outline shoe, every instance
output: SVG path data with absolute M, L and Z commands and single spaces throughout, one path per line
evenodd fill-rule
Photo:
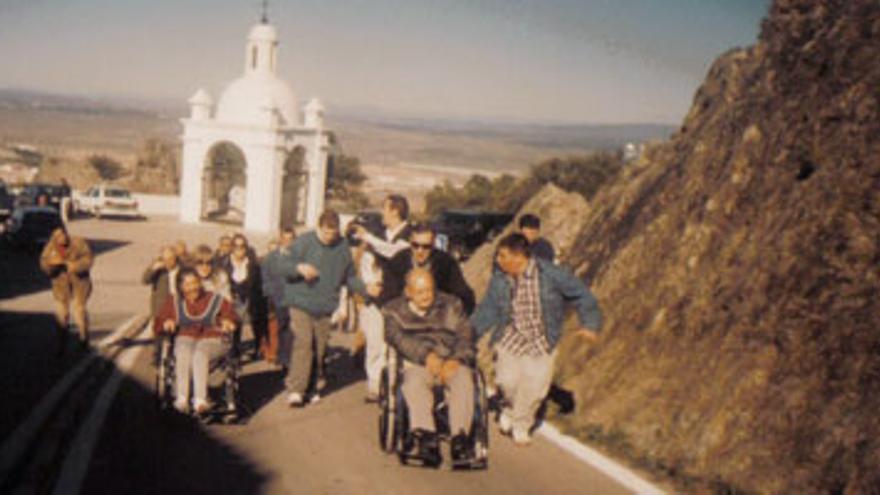
M 374 392 L 368 392 L 364 398 L 364 402 L 368 404 L 374 403 L 378 403 L 379 399 L 379 394 Z
M 503 435 L 510 435 L 512 430 L 512 421 L 507 410 L 502 410 L 498 418 L 498 427 L 500 431 Z
M 416 429 L 412 434 L 415 441 L 416 457 L 420 459 L 425 466 L 436 467 L 442 463 L 442 457 L 439 442 L 436 433 L 422 429 Z
M 517 428 L 513 430 L 512 435 L 515 446 L 527 446 L 531 444 L 531 436 L 527 430 L 522 430 Z
M 201 415 L 205 414 L 210 411 L 211 407 L 209 402 L 203 399 L 195 399 L 194 404 L 194 411 L 197 415 Z
M 469 462 L 473 457 L 470 446 L 470 439 L 463 431 L 452 437 L 450 447 L 451 459 L 454 466 Z
M 321 396 L 320 394 L 316 392 L 310 397 L 309 404 L 315 404 L 319 402 L 321 398 Z
M 184 414 L 188 413 L 188 405 L 189 407 L 188 401 L 184 398 L 178 397 L 174 402 L 173 407 L 178 411 Z
M 304 406 L 304 399 L 302 394 L 297 392 L 293 392 L 287 395 L 287 404 L 291 407 L 300 407 Z

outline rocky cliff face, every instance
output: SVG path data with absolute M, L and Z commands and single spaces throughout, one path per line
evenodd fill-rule
M 594 349 L 566 348 L 562 373 L 578 398 L 578 410 L 567 426 L 584 437 L 609 440 L 651 466 L 707 486 L 771 493 L 880 493 L 880 170 L 880 3 L 876 0 L 777 0 L 772 6 L 756 46 L 723 54 L 711 69 L 678 133 L 596 196 L 565 262 L 593 286 L 606 315 L 605 336 Z

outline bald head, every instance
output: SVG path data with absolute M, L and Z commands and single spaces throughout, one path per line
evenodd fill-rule
M 406 277 L 406 284 L 405 293 L 409 302 L 421 311 L 427 311 L 433 303 L 435 298 L 435 282 L 432 273 L 426 269 L 416 268 L 408 273 Z

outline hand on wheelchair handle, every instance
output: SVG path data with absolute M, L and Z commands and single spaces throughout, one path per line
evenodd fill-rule
M 167 319 L 163 324 L 163 330 L 167 333 L 172 333 L 176 330 L 177 326 L 176 322 L 172 319 Z

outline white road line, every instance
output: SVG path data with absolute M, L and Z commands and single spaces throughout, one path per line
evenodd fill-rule
M 635 493 L 643 495 L 660 495 L 666 493 L 656 486 L 638 476 L 630 470 L 595 450 L 583 444 L 574 438 L 563 434 L 554 426 L 545 421 L 537 431 L 548 440 L 565 450 L 580 460 L 597 469 Z
M 143 351 L 143 347 L 124 350 L 117 361 L 117 366 L 101 390 L 86 421 L 79 430 L 67 454 L 52 494 L 61 495 L 76 494 L 80 493 L 91 459 L 96 444 L 100 437 L 100 431 L 119 388 L 125 376 L 124 372 L 130 370 L 139 354 Z M 139 338 L 149 331 L 146 326 L 137 336 Z

